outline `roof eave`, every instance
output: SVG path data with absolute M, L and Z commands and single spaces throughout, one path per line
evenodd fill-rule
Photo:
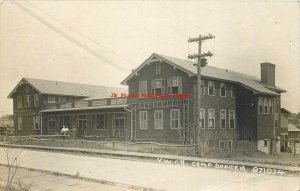
M 26 83 L 27 83 L 37 91 L 40 93 L 42 92 L 39 90 L 30 83 L 26 78 L 22 78 L 12 91 L 10 93 L 7 97 L 7 98 L 12 99 L 12 97 L 11 97 L 13 93 L 15 93 L 17 88 L 20 86 L 22 81 L 26 81 Z
M 128 80 L 129 80 L 141 70 L 145 65 L 149 63 L 149 62 L 153 57 L 157 57 L 161 60 L 177 68 L 178 68 L 189 75 L 189 76 L 193 76 L 196 74 L 192 72 L 188 70 L 187 70 L 180 66 L 166 59 L 155 53 L 154 53 L 149 57 L 136 69 L 128 76 L 121 82 L 121 85 L 127 85 Z

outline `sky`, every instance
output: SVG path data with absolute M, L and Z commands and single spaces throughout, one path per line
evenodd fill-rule
M 224 1 L 174 1 L 159 0 L 153 1 L 92 1 L 82 0 L 4 1 L 0 1 L 0 55 L 0 109 L 3 114 L 12 114 L 12 100 L 7 99 L 8 95 L 23 77 L 120 87 L 120 82 L 153 53 L 158 53 L 179 58 L 187 59 L 188 54 L 197 53 L 197 43 L 187 43 L 187 38 L 211 33 L 216 38 L 203 42 L 203 52 L 210 51 L 215 55 L 207 60 L 209 65 L 252 75 L 260 78 L 260 62 L 270 62 L 276 65 L 276 85 L 288 91 L 282 95 L 282 106 L 293 112 L 300 112 L 300 62 L 299 55 L 300 51 L 299 2 L 287 0 L 245 1 L 230 0 Z

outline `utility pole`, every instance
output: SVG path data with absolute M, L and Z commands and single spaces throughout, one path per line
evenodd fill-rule
M 195 150 L 197 154 L 199 150 L 200 140 L 200 116 L 201 108 L 200 110 L 201 96 L 201 71 L 203 67 L 207 64 L 207 60 L 205 57 L 209 56 L 210 58 L 213 54 L 212 53 L 208 51 L 209 52 L 201 54 L 201 48 L 203 41 L 214 38 L 216 38 L 210 34 L 207 36 L 203 36 L 199 35 L 199 37 L 195 38 L 189 38 L 188 40 L 189 44 L 191 42 L 198 42 L 198 54 L 188 55 L 188 58 L 191 59 L 197 59 L 197 64 L 195 64 L 193 65 L 197 67 L 197 105 L 196 103 L 197 111 L 196 115 L 197 122 L 196 120 L 195 143 Z

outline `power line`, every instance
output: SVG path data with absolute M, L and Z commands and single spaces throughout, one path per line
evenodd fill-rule
M 182 16 L 178 14 L 173 11 L 172 11 L 165 6 L 163 5 L 162 4 L 163 10 L 167 10 L 169 13 L 174 15 L 183 20 L 187 23 L 195 27 L 196 28 L 201 30 L 207 34 L 209 34 L 208 32 L 201 27 L 195 24 L 189 20 Z
M 104 57 L 95 51 L 85 45 L 71 36 L 54 26 L 39 16 L 15 1 L 11 1 L 11 3 L 18 7 L 18 8 L 22 10 L 34 18 L 48 27 L 62 36 L 75 44 L 85 50 L 99 59 L 107 63 L 108 64 L 113 66 L 121 71 L 125 73 L 126 69 L 127 71 L 128 69 L 118 65 L 118 64 Z
M 136 6 L 140 8 L 141 9 L 143 9 L 146 13 L 162 23 L 166 26 L 179 34 L 185 38 L 187 38 L 189 37 L 185 34 L 181 32 L 172 26 L 167 23 L 167 22 L 162 20 L 153 14 L 151 13 L 147 10 L 140 6 L 136 4 Z
M 54 17 L 38 7 L 29 2 L 30 1 L 24 0 L 24 2 L 25 2 L 36 9 L 48 16 L 59 23 L 65 26 L 74 32 L 87 39 L 97 45 L 105 49 L 106 49 L 111 53 L 117 56 L 130 63 L 132 63 L 133 62 L 129 59 L 119 54 L 113 50 L 107 47 L 92 39 L 86 35 L 76 30 L 72 27 L 66 24 Z

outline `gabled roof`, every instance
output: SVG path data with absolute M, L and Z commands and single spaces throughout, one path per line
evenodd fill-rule
M 260 83 L 260 79 L 250 75 L 236 72 L 210 66 L 206 66 L 202 69 L 201 74 L 202 76 L 208 78 L 223 80 L 239 84 L 240 85 L 257 93 L 276 95 L 280 95 L 276 91 L 282 90 L 282 93 L 286 91 L 279 88 L 278 89 L 274 87 L 276 90 L 269 89 Z M 159 54 L 154 53 L 144 62 L 128 76 L 120 84 L 126 85 L 129 79 L 130 79 L 135 75 L 146 65 L 156 60 L 162 61 L 171 65 L 185 72 L 190 76 L 196 76 L 197 72 L 197 68 L 192 64 L 196 63 L 186 60 L 180 59 Z
M 41 94 L 57 95 L 74 96 L 82 97 L 97 98 L 99 99 L 104 98 L 109 98 L 113 92 L 118 94 L 122 93 L 126 93 L 127 91 L 126 89 L 113 87 L 100 86 L 83 84 L 66 82 L 56 81 L 38 79 L 26 78 L 22 78 L 21 80 L 11 93 L 8 96 L 8 98 L 11 98 L 12 94 L 16 91 L 18 87 L 25 83 L 27 83 Z

